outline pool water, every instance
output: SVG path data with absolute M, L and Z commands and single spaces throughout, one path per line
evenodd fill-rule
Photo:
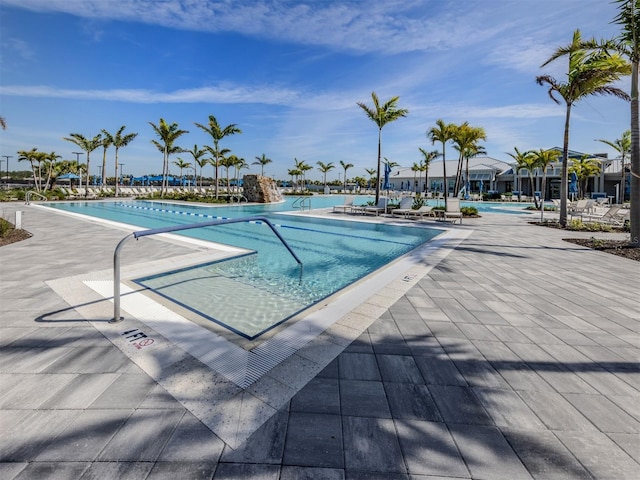
M 268 218 L 303 262 L 302 270 L 267 225 L 258 222 L 230 224 L 178 232 L 183 235 L 242 248 L 248 251 L 235 258 L 137 279 L 137 283 L 248 339 L 253 339 L 435 237 L 442 231 L 434 229 L 281 214 L 291 209 L 290 201 L 280 204 L 213 207 L 147 201 L 75 202 L 47 204 L 51 207 L 146 228 L 153 228 L 219 219 L 262 215 Z M 312 208 L 324 208 L 343 203 L 343 197 L 313 198 Z

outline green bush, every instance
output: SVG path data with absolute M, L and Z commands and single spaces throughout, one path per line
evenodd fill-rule
M 591 222 L 585 223 L 580 219 L 575 219 L 570 221 L 567 225 L 567 229 L 575 231 L 597 231 L 608 232 L 612 230 L 611 225 L 605 223 Z
M 476 216 L 478 215 L 478 211 L 476 207 L 470 206 L 460 207 L 461 213 L 465 216 Z
M 424 199 L 420 193 L 417 193 L 413 203 L 412 205 L 412 209 L 416 210 L 420 208 L 424 205 Z

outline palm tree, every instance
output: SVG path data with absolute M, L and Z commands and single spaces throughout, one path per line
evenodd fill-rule
M 24 150 L 17 151 L 18 157 L 18 161 L 26 161 L 30 163 L 30 165 L 34 179 L 34 184 L 37 191 L 40 191 L 39 181 L 39 177 L 36 173 L 35 165 L 38 161 L 37 159 L 42 152 L 38 152 L 36 147 L 35 147 L 28 151 Z
M 578 194 L 583 199 L 586 195 L 587 183 L 588 179 L 599 174 L 601 170 L 601 162 L 600 160 L 589 155 L 583 155 L 581 158 L 573 160 L 571 167 L 570 166 L 567 172 L 576 174 L 578 181 L 579 190 Z
M 302 179 L 302 184 L 303 186 L 302 190 L 303 192 L 306 188 L 306 177 L 305 172 L 306 172 L 312 169 L 313 167 L 308 164 L 303 160 L 299 161 L 295 158 L 294 159 L 296 165 L 296 169 L 300 170 Z
M 531 190 L 532 196 L 535 190 L 534 181 L 534 177 L 533 175 L 536 168 L 536 159 L 532 151 L 525 151 L 521 152 L 517 147 L 514 147 L 514 153 L 505 152 L 516 161 L 515 167 L 514 171 L 516 175 L 519 175 L 521 170 L 525 170 L 528 172 L 528 176 L 530 180 Z M 534 194 L 534 199 L 535 207 L 538 208 L 538 198 Z M 522 182 L 520 180 L 519 191 L 522 192 Z
M 376 177 L 377 169 L 373 168 L 374 169 L 365 169 L 365 170 L 368 174 L 370 177 L 370 181 L 369 179 L 370 185 L 373 184 L 374 178 L 375 175 Z
M 417 172 L 421 172 L 423 171 L 423 167 L 421 163 L 414 162 L 412 166 L 411 167 L 411 171 L 415 172 L 414 173 L 414 182 L 413 189 L 415 194 L 417 191 L 417 182 L 416 180 Z
M 378 97 L 375 92 L 372 92 L 373 108 L 361 102 L 356 103 L 378 127 L 378 145 L 377 168 L 377 176 L 375 202 L 377 204 L 379 200 L 380 192 L 380 171 L 382 154 L 381 149 L 381 135 L 382 129 L 385 125 L 402 117 L 405 117 L 408 113 L 408 109 L 402 109 L 397 106 L 399 96 L 393 97 L 382 105 L 380 105 Z M 345 171 L 345 185 L 346 183 L 346 169 Z
M 239 181 L 240 171 L 243 169 L 248 169 L 249 165 L 248 164 L 244 158 L 237 158 L 235 164 L 234 163 L 236 182 L 236 191 L 239 191 L 239 187 L 240 187 Z
M 320 167 L 317 169 L 323 173 L 323 181 L 325 189 L 327 185 L 326 177 L 328 172 L 334 168 L 335 168 L 335 166 L 332 161 L 326 164 L 321 161 L 318 161 L 317 164 Z
M 467 195 L 466 186 L 469 180 L 469 157 L 484 153 L 478 143 L 481 140 L 486 140 L 486 134 L 483 128 L 479 127 L 471 127 L 467 122 L 465 122 L 456 128 L 453 140 L 455 144 L 454 148 L 460 153 L 455 185 L 455 192 L 459 192 L 462 187 L 462 164 L 466 160 L 465 192 Z
M 428 172 L 432 161 L 439 156 L 439 151 L 435 150 L 427 152 L 427 151 L 420 147 L 418 147 L 423 157 L 420 163 L 423 167 L 425 172 L 425 195 L 428 191 Z
M 625 170 L 627 166 L 625 161 L 631 152 L 631 131 L 626 129 L 621 138 L 614 141 L 610 141 L 602 139 L 596 140 L 603 143 L 604 143 L 617 151 L 621 159 L 621 170 L 620 174 L 621 176 L 619 189 L 620 195 L 620 203 L 623 203 L 625 198 L 624 194 Z
M 340 160 L 340 164 L 344 170 L 344 185 L 343 189 L 346 194 L 347 176 L 347 171 L 348 169 L 353 167 L 354 165 L 350 163 L 347 163 L 342 160 Z M 376 192 L 377 198 L 379 195 L 379 186 L 377 186 L 376 188 Z M 380 165 L 380 158 L 378 161 L 378 165 Z M 378 182 L 379 180 L 379 174 L 378 176 Z M 376 199 L 376 203 L 377 205 L 377 201 Z
M 202 167 L 208 163 L 208 161 L 202 157 L 208 152 L 204 149 L 199 149 L 196 143 L 193 148 L 193 149 L 189 150 L 184 148 L 182 152 L 191 154 L 196 165 L 198 165 L 201 169 L 200 182 L 200 186 L 202 186 Z M 194 185 L 198 184 L 197 183 L 197 174 L 194 166 Z
M 102 140 L 101 146 L 103 147 L 103 155 L 101 173 L 101 184 L 105 186 L 106 176 L 106 161 L 107 151 L 109 147 L 113 145 L 114 138 L 109 132 L 102 128 L 102 133 L 104 136 Z
M 272 160 L 266 157 L 267 156 L 263 153 L 260 157 L 256 156 L 256 161 L 251 164 L 257 165 L 256 164 L 262 165 L 261 166 L 261 176 L 264 176 L 264 166 L 272 162 Z
M 89 139 L 80 134 L 76 133 L 71 133 L 69 137 L 64 137 L 64 140 L 68 141 L 75 144 L 82 150 L 86 152 L 86 156 L 87 160 L 86 165 L 86 179 L 85 183 L 87 187 L 89 184 L 90 160 L 90 153 L 102 145 L 102 138 L 101 134 L 96 135 L 91 139 Z M 85 196 L 88 196 L 88 189 L 85 189 Z
M 443 173 L 444 181 L 444 194 L 445 210 L 447 205 L 448 189 L 448 182 L 446 170 L 446 165 L 445 146 L 448 141 L 452 140 L 455 133 L 456 125 L 451 123 L 447 124 L 441 119 L 436 120 L 436 126 L 431 128 L 427 133 L 427 137 L 431 140 L 432 144 L 436 142 L 442 142 Z
M 534 162 L 535 167 L 541 170 L 542 175 L 541 190 L 541 207 L 540 205 L 541 213 L 541 221 L 543 220 L 544 210 L 544 203 L 546 195 L 546 180 L 547 170 L 550 165 L 557 162 L 559 154 L 558 150 L 549 150 L 540 149 L 540 150 L 531 152 Z
M 192 163 L 186 162 L 182 159 L 183 158 L 177 157 L 177 161 L 173 161 L 172 163 L 177 166 L 180 170 L 180 175 L 179 175 L 182 179 L 183 173 L 183 169 L 187 169 L 192 167 Z
M 6 130 L 6 121 L 4 117 L 0 117 L 0 127 L 3 129 L 1 130 Z
M 44 188 L 45 191 L 49 189 L 52 178 L 55 176 L 54 173 L 58 164 L 57 160 L 62 157 L 54 152 L 51 152 L 45 155 L 45 166 L 47 169 L 47 180 L 46 184 Z
M 631 207 L 630 218 L 630 234 L 631 244 L 640 248 L 640 131 L 639 108 L 639 91 L 638 82 L 640 55 L 640 0 L 616 0 L 620 7 L 620 11 L 614 22 L 622 26 L 622 31 L 618 38 L 617 50 L 631 61 L 631 88 L 630 92 L 631 102 L 631 120 L 630 124 L 631 136 L 630 170 L 631 174 L 630 185 L 631 189 L 630 196 Z
M 235 165 L 237 158 L 235 155 L 231 155 L 224 157 L 219 158 L 219 165 L 226 168 L 226 192 L 228 196 L 231 192 L 230 185 L 229 169 Z
M 629 74 L 630 68 L 629 64 L 618 54 L 610 54 L 603 50 L 591 51 L 600 48 L 604 48 L 605 43 L 599 43 L 594 39 L 583 41 L 579 30 L 575 30 L 571 44 L 567 46 L 558 48 L 546 62 L 541 65 L 542 68 L 562 56 L 568 56 L 569 62 L 567 81 L 561 82 L 548 75 L 536 76 L 536 82 L 540 85 L 549 85 L 548 94 L 555 103 L 561 104 L 554 94 L 559 94 L 566 106 L 562 160 L 562 169 L 560 191 L 560 224 L 564 227 L 567 221 L 568 165 L 569 133 L 571 108 L 574 104 L 590 95 L 612 95 L 627 100 L 631 99 L 625 92 L 618 88 L 611 86 L 612 82 L 619 80 L 621 76 Z
M 215 175 L 215 197 L 218 198 L 218 168 L 221 155 L 224 155 L 219 148 L 219 142 L 226 137 L 231 135 L 243 133 L 235 124 L 230 124 L 223 128 L 221 128 L 215 116 L 209 115 L 207 125 L 195 123 L 196 126 L 210 135 L 213 142 L 213 147 L 209 146 L 205 147 L 213 156 Z
M 127 126 L 123 125 L 118 130 L 115 135 L 111 135 L 103 129 L 103 134 L 109 137 L 115 150 L 115 171 L 114 175 L 115 181 L 115 196 L 118 197 L 118 170 L 119 166 L 118 161 L 119 149 L 126 146 L 130 143 L 137 137 L 138 133 L 122 134 Z M 103 171 L 102 184 L 106 185 L 106 171 L 103 165 Z
M 291 179 L 292 188 L 293 188 L 295 192 L 295 189 L 294 185 L 297 185 L 297 179 L 298 177 L 301 173 L 301 171 L 295 168 L 293 169 L 289 169 L 288 171 L 288 175 L 290 175 Z
M 161 117 L 158 125 L 156 125 L 152 122 L 148 122 L 152 127 L 157 136 L 159 137 L 160 141 L 154 140 L 150 141 L 157 147 L 159 151 L 163 153 L 163 180 L 161 190 L 161 196 L 164 196 L 168 188 L 168 184 L 169 158 L 171 154 L 183 152 L 183 149 L 173 144 L 179 137 L 188 132 L 188 131 L 179 129 L 178 124 L 176 123 L 169 124 Z

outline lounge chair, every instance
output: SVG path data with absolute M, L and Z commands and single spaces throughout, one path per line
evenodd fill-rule
M 623 226 L 626 219 L 629 218 L 630 210 L 623 210 L 620 205 L 613 205 L 606 210 L 601 216 L 593 213 L 587 214 L 581 216 L 582 221 L 589 222 L 605 223 L 610 225 L 619 226 Z
M 333 208 L 333 212 L 337 212 L 340 211 L 343 213 L 345 213 L 352 210 L 355 197 L 355 196 L 351 195 L 345 197 L 345 201 L 344 204 L 340 205 L 335 205 Z
M 462 213 L 460 209 L 460 200 L 457 198 L 448 198 L 446 205 L 446 209 L 443 213 L 443 220 L 446 221 L 449 219 L 452 219 L 452 223 L 455 223 L 455 219 L 458 218 L 460 219 L 460 224 L 462 224 Z
M 361 208 L 361 213 L 368 214 L 375 214 L 377 217 L 381 213 L 385 213 L 386 211 L 388 199 L 386 196 L 381 196 L 375 206 L 366 206 Z
M 568 208 L 568 212 L 571 217 L 578 216 L 582 216 L 582 215 L 590 213 L 592 207 L 595 201 L 588 199 L 580 199 L 575 204 Z
M 391 212 L 392 216 L 401 215 L 405 216 L 412 211 L 412 207 L 414 200 L 412 197 L 405 197 L 400 200 L 399 208 L 392 209 Z
M 415 210 L 411 210 L 405 214 L 405 218 L 411 218 L 413 217 L 421 219 L 425 217 L 431 217 L 435 214 L 432 206 L 423 205 L 419 208 Z

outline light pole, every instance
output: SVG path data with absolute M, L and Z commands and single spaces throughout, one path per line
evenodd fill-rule
M 102 176 L 102 166 L 100 165 L 98 165 L 99 173 L 98 178 L 99 176 L 100 182 L 100 187 L 102 184 L 102 180 L 101 182 Z
M 119 163 L 120 171 L 120 176 L 122 179 L 122 185 L 124 186 L 123 168 L 125 164 L 121 163 Z M 119 179 L 116 179 L 116 184 L 118 180 Z
M 6 160 L 6 164 L 7 180 L 7 185 L 9 182 L 9 159 L 14 157 L 13 156 L 7 155 L 5 155 L 1 156 Z

